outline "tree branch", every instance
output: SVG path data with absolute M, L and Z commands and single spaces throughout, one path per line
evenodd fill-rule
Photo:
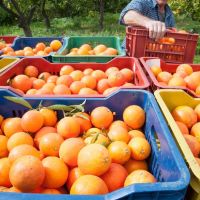
M 10 9 L 4 4 L 3 0 L 0 0 L 0 7 L 13 16 L 17 18 L 19 18 L 19 15 L 18 15 Z
M 31 7 L 30 12 L 28 18 L 28 23 L 30 24 L 33 17 L 34 13 L 36 9 L 36 5 L 35 5 Z
M 20 9 L 17 2 L 14 0 L 10 0 L 12 3 L 17 12 L 20 16 L 23 16 L 23 13 Z

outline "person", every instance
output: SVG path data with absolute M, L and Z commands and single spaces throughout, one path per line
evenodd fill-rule
M 163 37 L 165 33 L 167 28 L 174 28 L 175 26 L 175 21 L 173 13 L 168 4 L 168 0 L 132 0 L 122 11 L 120 15 L 120 24 L 125 25 L 131 25 L 142 26 L 148 29 L 149 29 L 149 37 L 154 39 L 157 40 Z M 122 48 L 125 48 L 125 41 L 124 39 L 122 46 Z

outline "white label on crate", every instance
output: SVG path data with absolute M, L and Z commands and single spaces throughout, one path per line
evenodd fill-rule
M 148 67 L 157 66 L 159 66 L 160 68 L 161 64 L 160 59 L 149 59 L 151 60 L 147 60 L 146 63 Z

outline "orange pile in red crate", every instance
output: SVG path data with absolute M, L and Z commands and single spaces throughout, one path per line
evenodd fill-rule
M 155 178 L 148 170 L 148 166 L 146 160 L 149 156 L 151 152 L 151 147 L 143 132 L 138 130 L 144 126 L 145 122 L 145 111 L 140 107 L 136 105 L 130 105 L 123 111 L 123 121 L 118 120 L 114 120 L 115 116 L 109 108 L 105 107 L 96 107 L 90 114 L 83 112 L 72 112 L 69 105 L 69 111 L 63 118 L 59 119 L 56 112 L 47 108 L 39 108 L 36 110 L 28 110 L 21 118 L 17 117 L 4 119 L 0 116 L 1 135 L 0 136 L 0 172 L 1 176 L 0 183 L 0 191 L 11 192 L 45 193 L 54 194 L 66 193 L 75 194 L 105 194 L 129 185 L 136 183 L 152 183 L 157 182 Z
M 193 71 L 192 67 L 188 64 L 182 64 L 178 66 L 176 70 L 176 73 L 172 74 L 166 71 L 162 71 L 161 67 L 157 66 L 153 66 L 152 65 L 151 70 L 156 77 L 156 78 L 159 83 L 160 84 L 164 86 L 179 87 L 186 87 L 191 90 L 192 90 L 198 95 L 200 95 L 200 71 L 193 72 Z
M 94 70 L 90 68 L 85 69 L 84 71 L 76 70 L 70 65 L 66 65 L 61 68 L 59 75 L 52 75 L 48 72 L 44 72 L 40 74 L 39 73 L 37 68 L 33 66 L 27 66 L 24 71 L 24 74 L 17 75 L 13 79 L 9 81 L 9 85 L 14 88 L 19 90 L 24 93 L 30 95 L 69 95 L 73 94 L 86 95 L 96 95 L 101 94 L 106 95 L 121 86 L 131 87 L 134 86 L 133 81 L 134 75 L 133 71 L 127 68 L 120 70 L 115 67 L 111 67 L 105 71 L 99 70 Z

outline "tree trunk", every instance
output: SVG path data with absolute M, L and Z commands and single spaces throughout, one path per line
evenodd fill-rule
M 29 22 L 28 24 L 26 20 L 23 21 L 22 19 L 19 19 L 19 27 L 22 28 L 24 33 L 26 37 L 32 37 L 32 33 L 31 28 Z
M 104 26 L 104 2 L 105 4 L 104 0 L 99 0 L 99 9 L 100 15 L 99 24 L 100 30 L 103 30 Z
M 51 26 L 50 21 L 45 9 L 46 0 L 43 0 L 42 3 L 42 8 L 41 13 L 44 18 L 45 25 L 47 30 L 51 28 Z

